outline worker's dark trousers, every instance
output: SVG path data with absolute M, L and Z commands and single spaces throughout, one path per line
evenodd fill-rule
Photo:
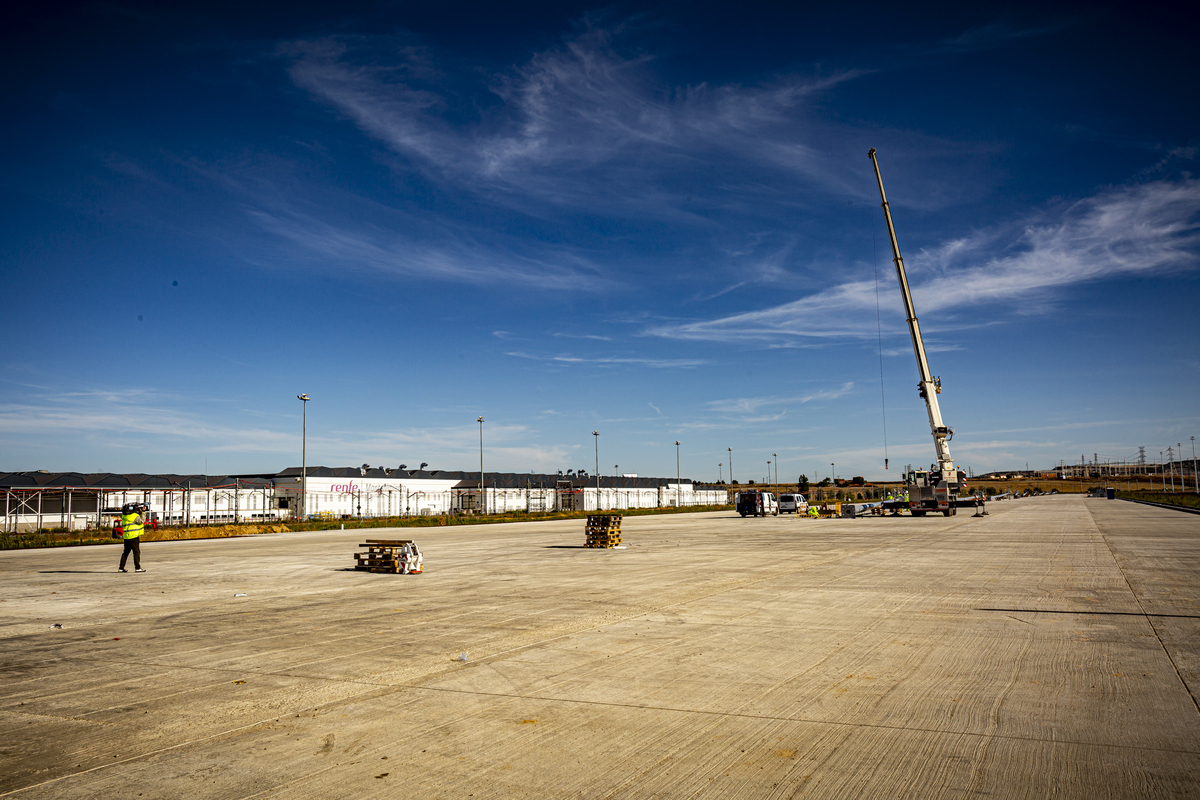
M 125 569 L 128 556 L 131 552 L 133 553 L 135 569 L 140 569 L 140 537 L 128 538 L 124 540 L 124 550 L 120 562 L 120 568 Z

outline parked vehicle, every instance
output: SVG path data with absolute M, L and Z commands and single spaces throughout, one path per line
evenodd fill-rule
M 779 512 L 779 504 L 773 493 L 754 490 L 737 493 L 735 508 L 742 517 L 749 515 L 758 516 L 765 516 L 769 514 L 777 516 Z
M 794 513 L 803 514 L 807 512 L 808 508 L 808 504 L 806 498 L 801 494 L 782 494 L 779 498 L 779 513 Z

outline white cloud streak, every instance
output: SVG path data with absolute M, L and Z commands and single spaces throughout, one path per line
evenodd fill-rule
M 760 408 L 783 405 L 798 405 L 821 400 L 837 399 L 851 393 L 854 387 L 854 382 L 845 382 L 840 387 L 815 391 L 805 395 L 790 397 L 781 397 L 777 396 L 737 398 L 710 401 L 705 404 L 712 411 L 730 414 L 741 414 L 754 413 Z
M 565 364 L 594 365 L 604 367 L 633 366 L 643 366 L 655 368 L 687 368 L 699 366 L 709 362 L 699 359 L 678 359 L 623 357 L 602 357 L 588 358 L 565 354 L 550 356 L 544 356 L 517 351 L 505 353 L 511 357 Z
M 154 405 L 143 401 L 143 393 L 99 391 L 47 396 L 37 403 L 0 404 L 0 431 L 15 440 L 31 437 L 42 451 L 57 443 L 66 446 L 73 440 L 88 439 L 114 452 L 136 451 L 139 463 L 147 453 L 169 454 L 172 461 L 192 463 L 194 473 L 196 455 L 213 456 L 214 470 L 224 454 L 277 455 L 279 467 L 293 464 L 300 449 L 300 435 L 294 431 L 282 432 L 264 427 L 243 427 L 215 422 L 203 415 L 181 409 L 158 396 Z M 477 427 L 470 425 L 382 430 L 308 432 L 307 441 L 311 465 L 343 466 L 367 463 L 394 466 L 402 459 L 428 461 L 433 468 L 469 469 L 478 462 Z M 578 447 L 571 445 L 538 445 L 535 432 L 523 425 L 488 424 L 488 456 L 496 470 L 548 470 L 561 468 Z M 10 443 L 9 458 L 15 448 Z
M 462 230 L 439 239 L 437 244 L 428 244 L 377 225 L 351 224 L 338 225 L 283 205 L 253 209 L 246 212 L 263 230 L 290 242 L 308 257 L 326 264 L 388 274 L 440 279 L 473 284 L 498 284 L 514 282 L 546 290 L 594 288 L 605 283 L 579 256 L 563 249 L 544 248 L 539 257 L 524 257 L 514 254 L 511 248 L 492 247 L 466 238 Z
M 918 313 L 939 312 L 947 322 L 957 313 L 975 307 L 1005 303 L 1040 308 L 1059 290 L 1072 285 L 1134 275 L 1160 274 L 1195 268 L 1200 247 L 1200 180 L 1186 179 L 1112 189 L 1078 202 L 1053 217 L 1048 213 L 1026 223 L 1018 235 L 999 227 L 980 231 L 922 252 L 905 262 Z M 667 338 L 737 342 L 761 340 L 785 342 L 801 339 L 870 339 L 876 335 L 875 281 L 854 279 L 798 300 L 770 308 L 709 320 L 652 327 L 647 333 Z M 888 307 L 897 306 L 890 269 L 887 284 Z M 903 330 L 893 322 L 888 326 L 891 333 Z
M 231 170 L 188 162 L 186 167 L 237 198 L 247 219 L 273 237 L 268 247 L 257 241 L 230 241 L 228 232 L 221 230 L 221 241 L 256 266 L 290 269 L 311 264 L 322 269 L 349 270 L 395 277 L 438 280 L 477 285 L 518 284 L 527 289 L 559 290 L 602 289 L 611 283 L 583 249 L 508 235 L 467 219 L 446 217 L 420 211 L 407 211 L 335 188 L 323 188 L 317 196 L 291 181 L 281 185 L 259 172 Z
M 809 98 L 862 73 L 853 70 L 815 78 L 786 77 L 759 87 L 696 85 L 674 87 L 653 77 L 650 56 L 626 58 L 617 53 L 606 31 L 592 29 L 558 47 L 534 55 L 527 63 L 492 77 L 488 88 L 493 104 L 473 104 L 474 124 L 451 124 L 447 119 L 452 97 L 444 85 L 449 79 L 432 68 L 429 52 L 401 44 L 387 49 L 384 59 L 372 57 L 384 40 L 345 37 L 293 42 L 281 48 L 294 82 L 420 169 L 469 189 L 561 204 L 633 210 L 658 216 L 677 213 L 663 205 L 652 178 L 717 152 L 741 162 L 802 175 L 824 175 L 823 159 L 796 139 L 795 119 Z

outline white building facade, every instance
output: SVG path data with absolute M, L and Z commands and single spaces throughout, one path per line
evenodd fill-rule
M 627 476 L 594 478 L 583 475 L 544 475 L 485 472 L 481 499 L 479 473 L 371 468 L 310 467 L 303 482 L 297 467 L 272 475 L 240 476 L 201 476 L 56 473 L 0 473 L 0 530 L 7 532 L 59 528 L 69 530 L 110 527 L 124 503 L 147 504 L 150 516 L 161 525 L 206 525 L 310 519 L 338 519 L 524 512 L 533 514 L 563 511 L 613 511 L 680 506 L 715 506 L 729 503 L 725 486 L 699 486 L 690 482 Z
M 454 487 L 458 481 L 454 479 L 383 477 L 326 477 L 309 475 L 304 483 L 304 513 L 305 518 L 332 519 L 367 517 L 435 516 L 449 514 L 454 507 Z M 301 477 L 278 478 L 274 490 L 279 507 L 289 511 L 301 508 Z

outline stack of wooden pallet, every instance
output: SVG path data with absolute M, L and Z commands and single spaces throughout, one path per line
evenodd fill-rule
M 359 546 L 367 549 L 367 553 L 355 553 L 356 562 L 355 569 L 360 570 L 398 574 L 408 571 L 406 565 L 416 563 L 413 554 L 417 551 L 413 540 L 368 540 Z
M 586 547 L 603 548 L 613 548 L 621 543 L 621 515 L 603 514 L 590 514 L 587 519 L 586 530 Z

